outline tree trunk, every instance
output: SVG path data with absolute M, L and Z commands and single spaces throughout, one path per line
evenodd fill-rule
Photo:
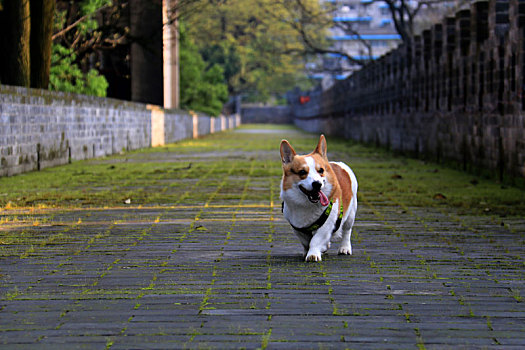
M 47 89 L 49 85 L 49 80 L 51 60 L 51 50 L 54 12 L 55 10 L 55 0 L 30 0 L 31 22 L 30 49 L 31 73 L 31 87 L 38 88 Z
M 29 87 L 30 83 L 30 11 L 29 0 L 10 0 L 3 2 L 3 9 L 0 13 L 0 27 L 2 35 L 0 35 L 0 52 L 3 52 L 0 56 L 0 81 L 4 84 Z
M 129 0 L 130 16 L 130 39 L 132 40 L 131 47 L 130 65 L 131 77 L 131 99 L 134 101 L 159 105 L 163 105 L 163 56 L 162 35 L 163 31 L 162 20 L 162 12 L 161 1 L 141 0 Z
M 180 102 L 180 87 L 179 60 L 178 27 L 178 20 L 176 14 L 176 8 L 178 0 L 162 0 L 163 30 L 163 80 L 164 108 L 179 108 Z

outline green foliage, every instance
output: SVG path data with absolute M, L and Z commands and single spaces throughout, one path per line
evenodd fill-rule
M 49 90 L 70 92 L 105 97 L 108 84 L 104 76 L 100 75 L 96 70 L 92 69 L 84 74 L 75 62 L 76 58 L 76 54 L 70 49 L 64 47 L 58 44 L 53 44 L 52 51 L 50 75 L 50 81 Z
M 112 0 L 81 0 L 77 7 L 68 7 L 63 10 L 55 10 L 54 28 L 55 32 L 62 30 L 73 22 L 76 24 L 72 30 L 68 31 L 67 36 L 60 37 L 60 42 L 73 40 L 76 46 L 82 46 L 84 40 L 91 39 L 91 37 L 99 27 L 99 23 L 95 16 L 102 9 L 112 5 Z M 74 5 L 72 2 L 70 6 Z
M 202 47 L 200 51 L 203 59 L 207 64 L 209 66 L 216 64 L 221 66 L 224 71 L 224 76 L 227 82 L 232 82 L 231 87 L 241 69 L 241 59 L 234 45 L 226 43 L 220 43 Z M 235 93 L 230 88 L 229 89 L 230 93 Z
M 113 5 L 111 0 L 83 0 L 78 2 L 78 8 L 73 2 L 62 10 L 55 10 L 54 31 L 64 33 L 54 40 L 52 51 L 49 89 L 58 91 L 71 92 L 105 97 L 108 84 L 104 76 L 95 69 L 91 68 L 87 72 L 79 67 L 91 66 L 88 59 L 101 35 L 97 31 L 99 24 L 95 16 L 102 8 Z M 70 30 L 64 30 L 72 23 L 77 23 Z
M 111 0 L 83 0 L 80 6 L 83 15 L 90 15 L 94 13 L 102 7 L 105 6 L 113 4 Z
M 96 11 L 105 6 L 111 4 L 111 1 L 107 0 L 84 0 L 80 6 L 82 15 L 87 16 L 85 20 L 79 23 L 78 27 L 78 31 L 84 35 L 85 35 L 97 29 L 98 27 L 98 23 L 94 16 L 93 16 Z
M 185 34 L 183 29 L 181 29 L 180 52 L 180 74 L 181 108 L 197 111 L 216 116 L 220 113 L 223 105 L 228 100 L 228 90 L 224 76 L 224 69 L 218 64 L 213 64 L 207 68 L 206 64 L 195 46 Z
M 260 101 L 268 101 L 272 96 L 279 95 L 297 86 L 307 90 L 311 85 L 304 73 L 305 55 L 304 41 L 301 37 L 299 29 L 307 31 L 308 37 L 317 42 L 325 37 L 325 29 L 331 22 L 323 22 L 316 19 L 324 16 L 317 0 L 303 0 L 299 3 L 273 0 L 227 0 L 229 1 L 213 2 L 188 18 L 188 34 L 195 43 L 207 64 L 218 64 L 223 67 L 228 85 L 228 89 L 231 94 L 243 94 L 243 100 Z M 304 20 L 300 29 L 297 20 L 303 19 L 305 12 L 310 16 Z M 303 11 L 302 18 L 299 14 Z

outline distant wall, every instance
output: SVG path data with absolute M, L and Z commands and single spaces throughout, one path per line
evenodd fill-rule
M 273 106 L 269 107 L 247 106 L 243 105 L 241 108 L 241 118 L 243 124 L 254 123 L 288 124 L 293 124 L 293 117 L 289 106 Z
M 240 124 L 240 116 L 234 116 L 213 118 L 208 116 L 194 116 L 185 111 L 165 110 L 160 107 L 112 99 L 0 85 L 0 176 L 8 176 L 52 166 L 68 163 L 72 161 L 110 155 L 126 150 L 131 150 L 164 144 L 236 127 Z
M 511 0 L 475 1 L 469 9 L 465 9 L 426 30 L 409 45 L 404 45 L 365 67 L 326 91 L 311 91 L 291 97 L 295 124 L 309 131 L 332 134 L 388 147 L 439 161 L 448 160 L 455 161 L 465 168 L 484 169 L 496 172 L 500 176 L 525 177 L 525 95 L 524 91 L 525 39 L 525 6 L 523 1 Z M 309 96 L 309 102 L 300 104 L 303 96 Z

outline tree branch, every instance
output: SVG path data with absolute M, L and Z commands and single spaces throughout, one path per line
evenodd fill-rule
M 52 35 L 52 41 L 68 32 L 77 26 L 82 22 L 91 16 L 100 11 L 109 7 L 111 5 L 104 5 L 98 9 L 93 12 L 94 13 L 87 14 L 81 17 L 76 21 L 70 25 L 56 33 Z
M 317 14 L 309 10 L 302 0 L 295 0 L 296 8 L 294 9 L 298 9 L 299 17 L 297 17 L 297 13 L 293 12 L 294 8 L 288 4 L 279 1 L 275 1 L 274 4 L 287 11 L 289 15 L 289 20 L 270 11 L 267 7 L 259 3 L 261 8 L 274 18 L 277 19 L 286 24 L 298 34 L 304 46 L 303 54 L 334 54 L 342 56 L 354 64 L 361 66 L 366 62 L 356 59 L 343 50 L 331 48 L 316 42 L 309 34 L 306 28 L 307 25 L 313 23 L 328 24 L 328 22 L 324 21 L 323 16 L 329 15 L 329 11 L 321 12 Z M 366 41 L 362 39 L 358 32 L 352 31 L 353 35 L 356 35 L 359 41 L 370 51 L 371 50 L 370 46 Z M 294 52 L 301 53 L 301 50 L 297 49 L 293 49 Z

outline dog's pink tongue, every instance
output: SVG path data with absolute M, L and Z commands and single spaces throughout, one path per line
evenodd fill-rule
M 327 206 L 329 204 L 329 200 L 326 196 L 321 190 L 319 193 L 320 198 L 320 202 L 323 206 Z

